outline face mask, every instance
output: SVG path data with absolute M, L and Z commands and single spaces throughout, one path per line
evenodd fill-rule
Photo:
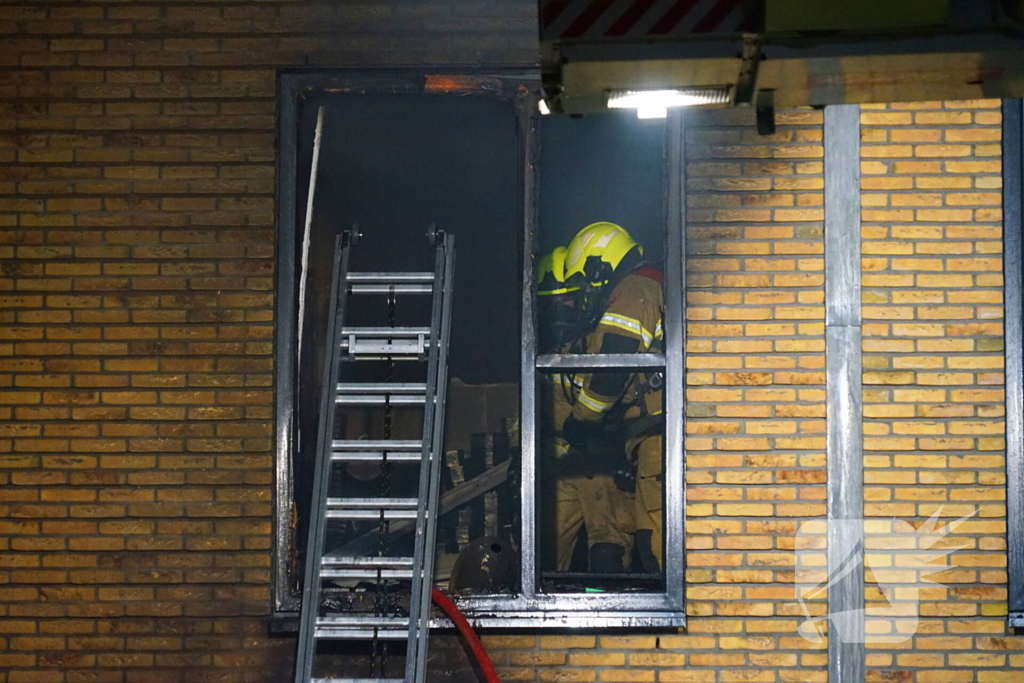
M 539 331 L 538 340 L 540 353 L 554 353 L 571 342 L 578 337 L 579 325 L 579 316 L 578 297 L 577 292 L 565 294 L 541 297 L 539 307 Z

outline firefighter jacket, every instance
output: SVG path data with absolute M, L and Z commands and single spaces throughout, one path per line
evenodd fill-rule
M 545 422 L 543 449 L 544 455 L 550 458 L 561 458 L 568 454 L 569 446 L 562 434 L 562 426 L 566 418 L 572 413 L 573 407 L 577 399 L 582 376 L 569 373 L 544 373 L 542 386 L 543 404 L 542 418 Z
M 595 328 L 587 337 L 586 353 L 593 354 L 662 352 L 664 345 L 662 323 L 664 303 L 661 272 L 651 267 L 642 266 L 623 277 L 614 287 L 603 314 Z M 631 425 L 635 427 L 652 416 L 661 415 L 663 411 L 663 373 L 605 372 L 582 375 L 582 386 L 572 410 L 573 417 L 582 422 L 598 422 L 614 411 L 624 419 L 628 439 Z

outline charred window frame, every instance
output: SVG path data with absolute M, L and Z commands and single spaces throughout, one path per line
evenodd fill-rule
M 1022 266 L 1022 232 L 1024 228 L 1024 214 L 1022 210 L 1022 195 L 1024 191 L 1024 99 L 1008 99 L 1003 102 L 1003 165 L 1005 336 L 1007 503 L 1009 591 L 1008 598 L 1009 624 L 1014 627 L 1024 627 L 1024 357 L 1024 339 L 1022 333 Z
M 358 95 L 409 94 L 427 97 L 461 95 L 502 100 L 514 109 L 530 88 L 539 88 L 538 78 L 525 67 L 496 69 L 444 68 L 429 69 L 391 68 L 282 73 L 278 79 L 277 245 L 275 358 L 275 462 L 272 589 L 274 615 L 283 618 L 293 617 L 300 608 L 302 567 L 295 564 L 296 550 L 305 540 L 296 533 L 296 497 L 294 465 L 297 457 L 298 401 L 297 391 L 298 349 L 297 308 L 300 255 L 296 247 L 297 236 L 303 232 L 304 210 L 308 197 L 300 192 L 300 184 L 311 169 L 300 167 L 301 102 L 305 99 L 329 93 L 340 93 Z
M 311 94 L 334 91 L 355 94 L 407 93 L 424 95 L 460 93 L 469 96 L 499 97 L 516 109 L 519 129 L 523 232 L 521 388 L 522 498 L 521 580 L 519 593 L 458 598 L 459 606 L 481 627 L 677 627 L 685 625 L 684 597 L 685 493 L 684 468 L 684 267 L 685 185 L 683 116 L 674 112 L 666 127 L 665 248 L 665 352 L 630 359 L 593 357 L 589 362 L 611 366 L 626 363 L 639 367 L 664 367 L 666 375 L 665 483 L 663 509 L 665 544 L 664 590 L 656 593 L 543 593 L 538 590 L 538 561 L 537 438 L 536 409 L 538 373 L 553 370 L 561 360 L 537 357 L 534 332 L 536 325 L 534 270 L 537 252 L 537 176 L 540 85 L 535 74 L 521 70 L 435 69 L 366 69 L 348 72 L 282 74 L 279 80 L 279 146 L 277 181 L 278 204 L 275 402 L 276 424 L 272 592 L 274 616 L 289 617 L 300 607 L 299 578 L 302 569 L 292 566 L 296 548 L 294 471 L 297 421 L 297 236 L 302 231 L 300 207 L 307 199 L 297 194 L 303 169 L 299 168 L 299 100 Z

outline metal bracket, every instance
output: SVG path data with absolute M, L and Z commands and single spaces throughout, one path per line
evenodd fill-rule
M 744 37 L 741 55 L 742 62 L 734 91 L 734 105 L 748 106 L 754 104 L 755 95 L 757 94 L 756 85 L 759 67 L 760 63 L 764 58 L 761 52 L 760 38 L 756 35 L 746 35 Z
M 756 124 L 759 135 L 765 136 L 774 134 L 776 130 L 775 110 L 774 101 L 774 90 L 765 90 L 757 93 L 756 112 Z
M 428 227 L 426 233 L 427 242 L 430 247 L 435 247 L 440 240 L 444 238 L 444 231 L 438 230 L 435 223 L 431 223 Z
M 342 231 L 343 244 L 347 246 L 353 247 L 357 246 L 362 236 L 357 223 L 353 223 L 351 229 Z

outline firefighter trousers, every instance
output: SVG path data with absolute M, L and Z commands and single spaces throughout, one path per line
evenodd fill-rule
M 663 566 L 663 545 L 664 541 L 662 500 L 663 494 L 663 472 L 662 451 L 663 437 L 658 434 L 643 439 L 636 447 L 637 467 L 637 476 L 635 502 L 635 513 L 637 552 L 647 572 L 658 572 Z
M 615 484 L 612 475 L 599 474 L 591 476 L 563 476 L 558 478 L 556 496 L 557 570 L 568 571 L 578 535 L 582 527 L 586 526 L 589 547 L 602 543 L 612 544 L 623 548 L 623 570 L 630 566 L 635 527 L 633 494 L 622 491 Z

